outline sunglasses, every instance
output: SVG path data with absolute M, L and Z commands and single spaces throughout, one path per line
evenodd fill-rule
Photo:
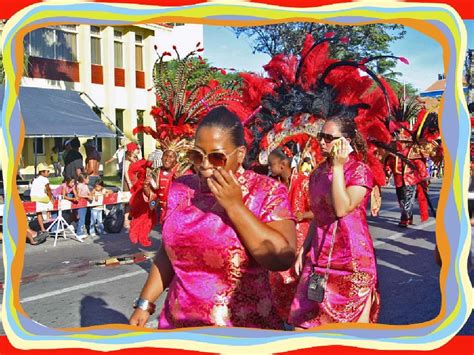
M 336 137 L 330 134 L 326 134 L 326 133 L 319 132 L 317 135 L 317 138 L 319 142 L 322 138 L 325 142 L 326 143 L 330 143 L 335 140 L 340 138 L 343 136 L 340 136 Z
M 187 158 L 195 165 L 201 165 L 206 157 L 210 165 L 217 167 L 223 167 L 226 165 L 228 158 L 232 155 L 237 151 L 238 147 L 233 150 L 229 155 L 224 152 L 213 152 L 206 154 L 199 148 L 196 147 L 191 149 L 187 153 Z

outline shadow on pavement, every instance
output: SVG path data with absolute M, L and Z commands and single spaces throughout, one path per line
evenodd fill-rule
M 386 324 L 414 324 L 431 320 L 437 316 L 440 310 L 441 302 L 441 297 L 439 283 L 439 268 L 434 258 L 435 232 L 421 232 L 395 240 L 388 240 L 376 250 L 379 287 L 381 291 L 381 310 L 379 323 Z M 420 264 L 420 259 L 428 261 Z
M 81 327 L 85 327 L 90 326 L 108 324 L 128 324 L 128 318 L 121 313 L 112 309 L 108 308 L 108 304 L 100 297 L 86 296 L 81 300 L 80 311 L 80 317 Z

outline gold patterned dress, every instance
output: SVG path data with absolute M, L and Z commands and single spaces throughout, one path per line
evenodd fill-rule
M 170 284 L 168 295 L 159 319 L 159 329 L 204 326 L 232 326 L 277 329 L 282 329 L 282 322 L 273 305 L 268 272 L 253 259 L 244 247 L 226 213 L 218 203 L 212 194 L 200 191 L 198 175 L 182 176 L 172 183 L 168 198 L 168 209 L 163 228 L 163 242 L 174 271 L 174 276 Z M 255 216 L 264 223 L 285 219 L 293 219 L 289 206 L 287 189 L 284 185 L 268 177 L 259 175 L 251 171 L 245 171 L 238 179 L 242 186 L 244 203 Z

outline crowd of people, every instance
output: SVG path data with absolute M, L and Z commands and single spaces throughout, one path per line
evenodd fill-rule
M 169 154 L 174 165 L 163 171 L 155 167 L 156 151 L 149 160 L 131 164 L 136 178 L 132 186 L 130 240 L 149 246 L 149 232 L 154 225 L 161 225 L 162 241 L 145 284 L 134 304 L 135 310 L 129 320 L 130 325 L 145 326 L 156 307 L 154 302 L 169 289 L 159 316 L 159 329 L 204 326 L 233 326 L 269 329 L 307 329 L 326 324 L 352 322 L 377 323 L 381 304 L 375 252 L 367 221 L 366 210 L 370 201 L 372 215 L 377 215 L 381 205 L 381 188 L 393 174 L 401 210 L 400 229 L 413 224 L 413 207 L 416 195 L 421 206 L 429 205 L 427 157 L 439 164 L 442 158 L 437 115 L 421 109 L 412 117 L 392 117 L 394 112 L 402 112 L 388 86 L 368 68 L 357 63 L 329 59 L 329 38 L 317 42 L 308 35 L 299 62 L 291 56 L 277 55 L 264 68 L 268 74 L 266 78 L 242 73 L 243 87 L 239 101 L 233 103 L 234 93 L 216 89 L 216 100 L 204 87 L 189 88 L 190 92 L 203 93 L 190 104 L 179 93 L 158 84 L 169 76 L 161 57 L 157 64 L 156 106 L 151 112 L 156 122 L 156 130 L 149 127 L 138 127 L 133 131 L 151 134 L 160 145 L 174 140 L 176 148 L 162 149 L 163 160 Z M 177 62 L 192 74 L 193 66 L 186 58 Z M 200 108 L 187 112 L 186 107 Z M 427 217 L 423 208 L 422 222 Z
M 150 232 L 156 226 L 161 228 L 161 243 L 144 286 L 134 304 L 135 309 L 129 320 L 130 325 L 145 326 L 156 307 L 155 302 L 167 288 L 168 292 L 159 316 L 159 329 L 204 326 L 233 326 L 269 329 L 307 329 L 326 324 L 352 322 L 377 323 L 381 303 L 374 247 L 365 212 L 370 202 L 372 215 L 377 215 L 381 205 L 381 188 L 393 174 L 401 211 L 399 226 L 407 229 L 413 222 L 413 207 L 417 195 L 422 221 L 428 218 L 428 179 L 427 157 L 439 165 L 442 158 L 437 115 L 422 109 L 416 117 L 393 117 L 391 105 L 399 105 L 389 87 L 364 64 L 330 59 L 329 37 L 319 42 L 308 35 L 300 59 L 277 55 L 265 67 L 268 78 L 242 73 L 243 87 L 240 95 L 213 82 L 194 80 L 191 88 L 187 80 L 200 67 L 189 59 L 199 48 L 178 60 L 176 71 L 183 74 L 174 79 L 185 81 L 170 88 L 161 84 L 171 76 L 162 55 L 155 65 L 157 107 L 151 109 L 157 128 L 137 126 L 133 133 L 145 132 L 157 140 L 157 148 L 145 159 L 136 143 L 123 143 L 105 164 L 117 161 L 117 170 L 123 181 L 122 190 L 132 193 L 125 211 L 125 224 L 131 243 L 151 247 Z M 52 192 L 48 185 L 49 168 L 42 169 L 33 183 L 36 193 L 31 195 L 39 204 L 49 204 L 57 193 L 73 202 L 82 199 L 92 200 L 106 193 L 99 175 L 101 157 L 92 140 L 85 142 L 87 156 L 84 163 L 78 138 L 66 143 L 64 161 L 64 183 Z M 103 234 L 101 207 L 91 209 L 90 235 Z M 77 233 L 80 240 L 87 236 L 86 207 L 77 210 Z
M 37 166 L 38 176 L 31 182 L 30 200 L 36 203 L 36 219 L 30 222 L 27 234 L 27 243 L 37 245 L 46 241 L 49 234 L 46 227 L 58 216 L 58 212 L 51 212 L 54 200 L 67 200 L 74 204 L 82 200 L 90 202 L 101 202 L 104 196 L 109 194 L 113 191 L 105 188 L 103 179 L 99 173 L 101 161 L 101 154 L 98 150 L 93 139 L 89 139 L 83 144 L 86 154 L 85 159 L 79 151 L 80 143 L 79 138 L 75 137 L 64 142 L 62 153 L 62 163 L 59 158 L 58 149 L 54 147 L 51 156 L 55 175 L 63 176 L 63 182 L 54 189 L 50 188 L 49 176 L 52 171 L 47 164 L 41 163 Z M 106 233 L 103 223 L 103 219 L 105 208 L 102 204 L 98 206 L 78 208 L 68 211 L 63 211 L 63 215 L 70 223 L 74 222 L 76 226 L 69 229 L 75 232 L 77 239 L 81 241 L 88 237 L 94 237 Z M 118 151 L 106 164 L 118 159 L 120 169 L 123 163 L 127 170 L 131 162 L 136 161 L 141 154 L 140 147 L 136 144 L 131 142 L 127 144 L 122 139 Z M 121 190 L 128 191 L 127 187 L 132 185 L 127 173 Z M 124 228 L 129 228 L 129 222 L 127 218 L 124 223 Z M 117 172 L 122 179 L 122 169 Z M 123 151 L 123 156 L 119 153 Z
M 215 108 L 203 119 L 197 129 L 194 146 L 186 153 L 194 172 L 173 180 L 169 188 L 162 216 L 162 243 L 129 324 L 144 326 L 150 316 L 152 304 L 165 289 L 169 289 L 159 322 L 161 329 L 209 325 L 236 326 L 283 329 L 284 325 L 303 329 L 333 322 L 376 322 L 380 305 L 374 250 L 366 219 L 366 208 L 374 182 L 371 170 L 364 161 L 349 153 L 351 149 L 362 153 L 367 149 L 354 126 L 342 119 L 336 118 L 326 121 L 318 137 L 322 153 L 328 159 L 308 176 L 291 167 L 291 158 L 281 149 L 274 149 L 269 156 L 270 177 L 243 168 L 247 150 L 243 135 L 244 129 L 236 115 L 224 108 Z M 144 181 L 143 190 L 148 202 L 153 199 L 154 180 L 148 176 Z M 337 149 L 333 147 L 342 136 L 344 143 Z

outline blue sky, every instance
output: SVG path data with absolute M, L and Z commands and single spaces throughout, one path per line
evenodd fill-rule
M 407 27 L 407 33 L 404 39 L 394 42 L 391 47 L 392 52 L 396 55 L 406 57 L 411 64 L 407 65 L 399 63 L 395 70 L 402 73 L 400 80 L 410 83 L 416 88 L 421 91 L 425 89 L 437 80 L 437 75 L 443 72 L 442 53 L 441 46 L 435 41 L 429 37 L 424 35 L 419 32 Z M 251 46 L 247 37 L 241 36 L 238 40 L 229 28 L 216 26 L 204 26 L 204 37 L 205 55 L 209 60 L 211 64 L 219 67 L 232 68 L 257 72 L 263 72 L 262 66 L 266 64 L 271 59 L 268 55 L 260 53 L 253 54 Z M 467 47 L 474 50 L 474 19 L 464 21 L 468 35 L 468 40 Z

